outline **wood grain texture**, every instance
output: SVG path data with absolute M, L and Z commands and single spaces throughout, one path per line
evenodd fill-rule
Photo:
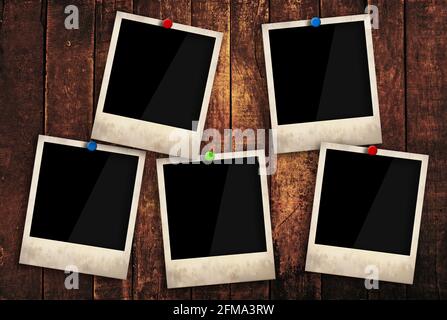
M 406 19 L 407 23 L 406 36 L 407 67 L 406 71 L 407 95 L 407 148 L 409 152 L 429 154 L 429 162 L 422 218 L 414 285 L 407 288 L 407 298 L 412 299 L 424 298 L 429 299 L 446 298 L 447 288 L 447 239 L 446 235 L 447 225 L 447 205 L 446 201 L 447 191 L 447 176 L 446 172 L 447 158 L 446 144 L 447 136 L 447 128 L 446 124 L 447 116 L 447 73 L 446 69 L 447 61 L 445 29 L 447 29 L 447 9 L 445 1 L 417 1 L 411 0 L 406 2 Z
M 40 299 L 42 291 L 41 286 L 41 268 L 22 265 L 18 264 L 32 172 L 38 134 L 43 132 L 43 65 L 45 19 L 41 19 L 41 12 L 45 17 L 45 7 L 39 2 L 0 1 L 0 201 L 1 205 L 0 242 L 0 299 Z
M 270 0 L 270 22 L 296 21 L 297 20 L 309 19 L 315 16 L 319 15 L 319 0 L 303 0 L 299 1 L 293 0 Z
M 363 280 L 303 272 L 318 157 L 318 152 L 302 152 L 278 156 L 277 171 L 270 179 L 271 212 L 277 280 L 239 284 L 168 290 L 166 286 L 155 159 L 167 156 L 148 152 L 146 161 L 133 246 L 132 264 L 127 281 L 123 281 L 80 275 L 80 290 L 66 290 L 64 286 L 65 272 L 20 265 L 18 261 L 38 133 L 83 140 L 89 139 L 116 10 L 126 11 L 157 18 L 170 18 L 174 21 L 225 32 L 206 125 L 222 130 L 226 128 L 270 128 L 269 114 L 261 31 L 261 23 L 305 19 L 319 14 L 323 17 L 364 13 L 367 0 L 223 0 L 122 0 L 20 1 L 0 0 L 0 197 L 2 222 L 0 228 L 0 299 L 239 299 L 447 299 L 447 182 L 445 170 L 447 162 L 446 146 L 447 92 L 446 50 L 447 8 L 444 0 L 368 0 L 379 8 L 379 29 L 373 32 L 383 139 L 382 148 L 429 154 L 429 168 L 414 285 L 410 286 L 382 282 L 378 291 L 365 290 Z M 64 9 L 67 4 L 77 5 L 80 12 L 80 30 L 66 30 Z
M 404 38 L 404 1 L 369 0 L 368 4 L 377 6 L 379 13 L 379 30 L 372 29 L 378 90 L 383 142 L 380 148 L 403 151 L 405 151 L 405 65 Z M 368 290 L 368 299 L 405 299 L 406 295 L 406 286 L 402 284 L 396 284 L 382 281 L 379 285 L 379 290 Z
M 277 170 L 271 179 L 271 206 L 273 237 L 277 275 L 277 279 L 271 282 L 271 299 L 321 299 L 320 289 L 321 278 L 319 274 L 304 272 L 305 262 L 313 200 L 314 189 L 318 159 L 318 151 L 283 154 L 277 155 Z M 272 0 L 270 4 L 270 22 L 290 21 L 308 19 L 319 14 L 319 0 L 309 0 L 300 2 Z
M 379 30 L 372 29 L 378 90 L 383 142 L 380 147 L 387 149 L 405 151 L 405 59 L 404 36 L 404 0 L 393 1 L 379 0 L 370 0 L 368 4 L 377 6 L 379 13 Z
M 135 299 L 191 299 L 191 289 L 187 288 L 183 289 L 167 289 L 164 260 L 159 201 L 156 167 L 156 157 L 166 157 L 166 155 L 160 155 L 149 151 L 146 156 L 145 171 L 143 177 L 134 241 L 133 288 Z M 164 19 L 168 18 L 176 22 L 187 24 L 191 24 L 191 5 L 190 1 L 160 1 L 155 0 L 143 3 L 141 2 L 135 3 L 134 9 L 135 13 L 152 17 Z
M 221 152 L 224 152 L 224 129 L 230 128 L 230 116 L 231 110 L 230 99 L 230 35 L 230 0 L 198 0 L 192 2 L 192 25 L 194 26 L 221 32 L 224 33 L 212 92 L 206 121 L 204 129 L 211 128 L 217 129 L 221 135 Z M 229 284 L 192 288 L 192 299 L 216 299 L 221 300 L 230 298 L 230 286 Z
M 218 31 L 223 33 L 223 38 L 215 77 L 209 105 L 208 112 L 205 124 L 205 129 L 211 128 L 219 130 L 222 139 L 221 152 L 224 152 L 224 129 L 230 128 L 231 122 L 231 116 L 230 63 L 230 0 L 196 0 L 192 2 L 192 25 L 211 30 Z M 210 141 L 204 141 L 205 144 Z
M 232 129 L 255 129 L 269 128 L 268 103 L 262 42 L 261 24 L 268 22 L 268 14 L 269 2 L 264 0 L 254 1 L 239 1 L 232 1 L 231 12 L 231 38 L 230 43 L 231 59 L 231 92 L 232 102 L 231 111 L 232 116 L 231 121 Z M 231 285 L 231 299 L 267 299 L 269 295 L 269 281 L 248 283 Z
M 367 291 L 365 288 L 363 279 L 359 279 L 327 275 L 322 275 L 321 284 L 321 295 L 323 299 L 367 299 Z M 320 5 L 321 17 L 339 16 L 357 14 L 362 14 L 366 6 L 366 1 L 360 0 L 348 0 L 344 1 L 328 0 L 321 0 Z
M 46 83 L 45 106 L 45 133 L 53 136 L 88 141 L 90 137 L 93 110 L 94 46 L 95 2 L 91 0 L 87 1 L 70 1 L 69 4 L 76 5 L 79 9 L 79 29 L 65 30 L 64 21 L 67 15 L 63 13 L 67 4 L 54 0 L 48 0 L 46 46 Z M 43 290 L 45 299 L 92 299 L 92 276 L 79 274 L 79 290 L 67 290 L 64 285 L 65 276 L 64 271 L 44 269 L 44 285 Z
M 345 0 L 341 1 L 333 0 L 320 0 L 320 11 L 321 17 L 341 16 L 348 15 L 359 14 L 363 14 L 365 8 L 367 4 L 367 0 Z
M 132 0 L 117 0 L 113 1 L 101 0 L 96 0 L 95 25 L 95 59 L 94 67 L 95 77 L 94 81 L 95 87 L 95 102 L 93 108 L 95 112 L 97 104 L 109 47 L 111 37 L 116 14 L 116 11 L 132 12 L 133 8 Z M 93 290 L 94 299 L 132 299 L 132 261 L 130 261 L 128 274 L 126 281 L 101 277 L 94 277 Z

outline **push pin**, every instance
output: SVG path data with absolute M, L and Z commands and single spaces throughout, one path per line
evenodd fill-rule
M 319 27 L 321 25 L 321 21 L 319 17 L 313 17 L 310 22 L 311 24 L 311 26 L 315 27 Z
M 375 146 L 369 146 L 367 150 L 369 155 L 376 155 L 378 150 L 379 149 Z
M 169 29 L 171 28 L 173 24 L 172 20 L 168 19 L 164 19 L 166 20 L 163 20 L 162 25 L 164 28 Z
M 205 154 L 205 160 L 210 162 L 214 160 L 215 156 L 214 152 L 212 151 L 214 150 L 209 150 L 211 151 L 207 151 Z
M 90 151 L 95 151 L 97 147 L 97 143 L 94 141 L 92 140 L 88 142 L 87 145 L 87 149 Z

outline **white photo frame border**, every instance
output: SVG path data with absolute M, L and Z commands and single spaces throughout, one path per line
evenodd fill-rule
M 97 144 L 96 150 L 139 157 L 138 161 L 129 218 L 124 251 L 112 249 L 34 237 L 30 236 L 34 208 L 41 166 L 43 150 L 45 143 L 50 143 L 81 148 L 86 148 L 87 142 L 49 136 L 39 135 L 36 152 L 23 235 L 19 263 L 29 265 L 61 270 L 65 270 L 69 266 L 77 266 L 77 272 L 126 280 L 131 251 L 143 173 L 145 160 L 145 151 L 107 145 Z
M 303 151 L 318 150 L 322 141 L 345 144 L 362 145 L 381 144 L 382 140 L 379 105 L 373 45 L 372 35 L 371 16 L 368 14 L 355 15 L 325 18 L 321 18 L 321 25 L 355 22 L 364 21 L 370 87 L 372 106 L 372 116 L 350 118 L 318 121 L 292 124 L 278 125 L 275 94 L 273 73 L 269 34 L 269 30 L 303 27 L 310 27 L 310 20 L 305 20 L 262 24 L 262 30 L 265 62 L 270 114 L 272 128 L 277 134 L 277 138 L 273 145 L 274 153 L 285 153 Z
M 266 173 L 265 155 L 263 150 L 253 150 L 249 151 L 233 152 L 215 154 L 214 161 L 242 158 L 257 157 L 259 165 L 264 219 L 266 250 L 265 252 L 258 252 L 217 256 L 181 259 L 171 259 L 171 252 L 165 187 L 163 166 L 168 164 L 191 163 L 190 160 L 169 158 L 157 159 L 157 170 L 163 242 L 167 284 L 167 288 L 175 288 L 255 281 L 268 280 L 275 279 L 275 269 L 272 236 L 268 187 Z
M 426 155 L 404 152 L 378 149 L 376 156 L 383 156 L 421 161 L 421 165 L 417 198 L 413 228 L 410 255 L 397 254 L 366 250 L 323 245 L 315 243 L 321 193 L 325 167 L 326 155 L 326 150 L 337 150 L 362 154 L 367 153 L 367 148 L 323 142 L 321 146 L 317 174 L 309 237 L 305 268 L 305 271 L 367 279 L 368 275 L 365 272 L 365 268 L 370 265 L 377 266 L 379 271 L 378 280 L 408 284 L 412 284 L 413 282 L 421 220 L 422 211 L 428 164 L 428 156 Z
M 215 41 L 199 117 L 196 130 L 191 130 L 112 114 L 103 111 L 114 59 L 121 23 L 123 19 L 162 27 L 163 20 L 117 11 L 102 82 L 92 132 L 92 138 L 98 140 L 161 153 L 186 158 L 192 158 L 198 155 L 195 151 L 199 150 L 214 81 L 223 37 L 223 33 L 173 22 L 171 29 L 212 37 Z M 188 150 L 178 150 L 172 146 L 185 145 L 185 140 L 189 146 Z

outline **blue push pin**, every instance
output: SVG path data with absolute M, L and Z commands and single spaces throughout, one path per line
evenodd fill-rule
M 315 27 L 319 27 L 321 25 L 321 21 L 319 17 L 313 17 L 310 22 L 311 24 L 311 26 Z
M 88 142 L 87 145 L 87 149 L 90 151 L 95 151 L 97 147 L 97 143 L 94 141 L 92 140 Z

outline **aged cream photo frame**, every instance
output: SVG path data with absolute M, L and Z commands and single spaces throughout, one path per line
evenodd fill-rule
M 195 130 L 190 130 L 142 120 L 126 117 L 104 112 L 104 107 L 116 49 L 121 23 L 124 19 L 161 27 L 162 20 L 137 15 L 118 11 L 116 17 L 112 35 L 100 93 L 91 137 L 94 139 L 161 153 L 190 158 L 197 156 L 200 145 L 216 70 L 223 34 L 218 32 L 181 24 L 174 22 L 171 29 L 215 38 L 214 48 L 211 60 L 199 117 Z M 187 147 L 177 149 L 178 145 Z M 159 50 L 154 43 L 154 50 Z
M 176 165 L 172 163 L 191 163 L 183 159 L 178 159 L 174 162 L 170 159 L 157 159 L 157 169 L 163 241 L 165 263 L 166 269 L 167 287 L 172 288 L 242 282 L 275 279 L 275 273 L 271 226 L 267 178 L 266 174 L 264 150 L 251 151 L 216 154 L 214 160 L 218 162 L 222 160 L 226 163 L 231 160 L 250 157 L 257 157 L 259 165 L 259 178 L 261 182 L 262 202 L 264 222 L 266 246 L 266 252 L 260 252 L 182 259 L 171 259 L 171 249 L 169 231 L 169 226 L 165 188 L 164 165 Z M 235 165 L 244 165 L 235 163 Z
M 371 26 L 371 17 L 367 14 L 358 15 L 325 18 L 321 18 L 321 25 L 349 23 L 350 22 L 364 22 L 368 63 L 370 88 L 372 104 L 372 116 L 310 122 L 280 125 L 278 122 L 275 92 L 275 84 L 273 72 L 269 32 L 271 30 L 306 27 L 310 27 L 310 20 L 305 20 L 285 22 L 263 24 L 262 29 L 267 82 L 271 121 L 272 129 L 276 132 L 277 138 L 274 144 L 274 149 L 275 153 L 283 153 L 313 150 L 318 150 L 322 141 L 356 145 L 363 145 L 378 144 L 382 142 L 376 75 L 374 59 L 373 44 Z M 297 74 L 296 76 L 304 81 L 306 75 Z M 307 106 L 296 106 L 305 108 Z
M 125 242 L 125 247 L 123 251 L 100 247 L 34 237 L 30 236 L 36 197 L 38 187 L 43 151 L 46 143 L 82 148 L 86 148 L 87 143 L 82 141 L 39 135 L 28 203 L 25 223 L 19 263 L 24 264 L 62 270 L 70 266 L 76 266 L 77 272 L 120 279 L 126 279 L 132 246 L 133 237 L 145 159 L 145 151 L 131 149 L 114 146 L 98 144 L 96 150 L 138 157 L 138 161 Z
M 306 271 L 361 278 L 367 278 L 365 271 L 368 266 L 375 266 L 379 271 L 378 280 L 409 284 L 413 283 L 421 219 L 428 162 L 428 156 L 426 155 L 394 151 L 379 149 L 374 157 L 386 156 L 387 157 L 408 159 L 421 161 L 420 172 L 412 234 L 410 255 L 398 254 L 317 244 L 316 243 L 316 237 L 321 195 L 326 159 L 326 150 L 338 150 L 355 153 L 367 153 L 367 148 L 361 147 L 328 143 L 322 143 L 320 152 L 313 206 L 305 269 Z

